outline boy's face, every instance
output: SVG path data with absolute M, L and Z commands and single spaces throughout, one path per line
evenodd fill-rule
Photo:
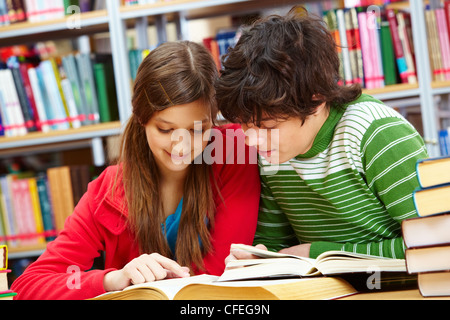
M 246 145 L 255 146 L 259 154 L 269 162 L 273 164 L 283 163 L 301 154 L 305 153 L 312 147 L 315 138 L 317 134 L 326 120 L 329 112 L 324 103 L 323 105 L 319 106 L 314 114 L 306 118 L 304 122 L 299 118 L 293 117 L 281 120 L 275 119 L 263 119 L 259 127 L 253 124 L 242 124 L 242 128 L 246 136 Z

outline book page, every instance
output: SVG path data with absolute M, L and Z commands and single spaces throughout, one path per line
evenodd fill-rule
M 163 291 L 171 301 L 176 294 L 176 293 L 184 287 L 190 284 L 195 284 L 202 283 L 200 284 L 211 283 L 219 278 L 216 276 L 208 275 L 204 274 L 204 275 L 193 276 L 184 278 L 177 278 L 157 281 L 144 283 L 130 286 L 124 289 L 123 291 L 127 290 L 131 290 L 135 288 L 155 288 Z

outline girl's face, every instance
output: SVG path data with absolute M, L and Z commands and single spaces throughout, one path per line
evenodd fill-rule
M 201 100 L 198 100 L 190 103 L 169 107 L 162 111 L 156 112 L 145 126 L 146 133 L 148 144 L 153 154 L 159 169 L 164 173 L 171 173 L 185 171 L 193 160 L 202 153 L 208 142 L 208 137 L 203 138 L 203 133 L 212 127 L 212 122 L 210 116 L 210 107 Z M 194 136 L 196 142 L 194 144 Z

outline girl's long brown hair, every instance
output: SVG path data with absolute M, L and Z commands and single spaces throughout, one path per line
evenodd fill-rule
M 201 45 L 187 41 L 164 43 L 152 51 L 142 62 L 137 72 L 132 99 L 132 115 L 124 130 L 121 143 L 121 152 L 119 160 L 123 169 L 123 180 L 129 215 L 129 226 L 134 235 L 142 253 L 157 252 L 165 256 L 175 258 L 180 265 L 190 266 L 194 264 L 201 270 L 203 266 L 203 253 L 211 251 L 210 230 L 214 223 L 214 213 L 215 209 L 211 184 L 211 167 L 202 161 L 202 164 L 191 164 L 184 188 L 182 213 L 178 233 L 175 253 L 171 251 L 163 234 L 161 226 L 165 219 L 160 191 L 159 171 L 152 153 L 148 145 L 144 127 L 155 112 L 163 110 L 169 107 L 192 102 L 201 99 L 211 106 L 211 119 L 215 119 L 217 114 L 213 85 L 217 76 L 217 69 L 209 52 Z

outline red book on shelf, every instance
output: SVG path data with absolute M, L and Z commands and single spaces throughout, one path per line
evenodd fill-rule
M 386 10 L 387 17 L 387 21 L 388 19 L 392 39 L 393 43 L 394 51 L 401 80 L 402 83 L 408 83 L 407 72 L 407 65 L 402 45 L 399 35 L 398 26 L 395 10 L 391 9 Z

